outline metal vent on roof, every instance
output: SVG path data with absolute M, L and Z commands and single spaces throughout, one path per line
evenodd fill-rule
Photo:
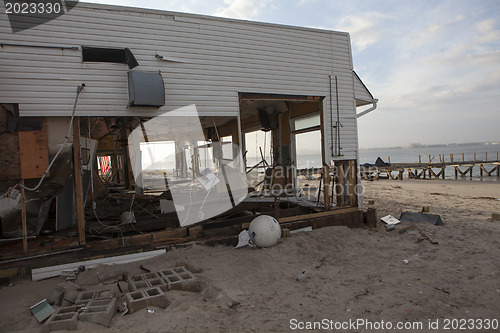
M 128 71 L 129 104 L 131 106 L 145 106 L 160 107 L 165 105 L 165 91 L 163 79 L 160 73 L 152 72 Z

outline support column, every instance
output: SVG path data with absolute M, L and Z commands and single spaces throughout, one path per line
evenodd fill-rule
M 82 246 L 86 243 L 85 238 L 85 223 L 83 201 L 83 192 L 82 187 L 81 168 L 80 145 L 80 128 L 79 117 L 75 117 L 73 124 L 73 161 L 74 169 L 75 191 L 76 203 L 77 219 L 79 242 Z

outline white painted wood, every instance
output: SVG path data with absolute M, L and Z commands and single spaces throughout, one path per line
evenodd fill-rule
M 340 32 L 212 17 L 207 16 L 127 7 L 80 3 L 67 14 L 45 24 L 13 34 L 5 13 L 0 13 L 0 39 L 2 43 L 20 44 L 25 46 L 5 46 L 0 48 L 0 103 L 19 103 L 21 116 L 70 116 L 77 86 L 84 82 L 87 86 L 80 95 L 77 110 L 78 116 L 154 116 L 195 103 L 200 115 L 222 115 L 235 116 L 239 114 L 238 92 L 304 95 L 325 97 L 323 101 L 325 138 L 325 147 L 330 147 L 330 112 L 336 112 L 336 100 L 333 100 L 333 111 L 329 106 L 329 75 L 338 76 L 339 106 L 340 110 L 343 159 L 356 159 L 357 134 L 354 99 L 367 97 L 358 94 L 358 85 L 354 79 L 349 34 Z M 127 65 L 108 63 L 82 63 L 81 46 L 130 48 L 140 65 L 133 70 L 161 72 L 166 88 L 166 105 L 160 108 L 128 107 Z M 78 47 L 78 50 L 38 48 L 29 45 Z M 178 62 L 165 61 L 155 58 L 156 54 Z M 326 159 L 330 160 L 330 150 L 326 148 Z
M 33 269 L 32 272 L 32 281 L 37 281 L 53 277 L 59 276 L 63 270 L 75 270 L 82 265 L 86 267 L 86 269 L 95 267 L 99 265 L 110 265 L 123 264 L 132 262 L 151 258 L 165 253 L 165 250 L 157 250 L 155 251 L 144 252 L 138 253 L 118 256 L 84 261 L 73 263 L 59 265 L 41 268 Z

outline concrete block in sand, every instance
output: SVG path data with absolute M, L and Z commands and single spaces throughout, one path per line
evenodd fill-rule
M 71 306 L 69 307 L 62 307 L 57 310 L 47 321 L 41 328 L 41 332 L 44 333 L 57 330 L 77 330 L 77 321 L 80 309 L 80 306 Z
M 131 292 L 126 294 L 127 299 L 126 300 L 128 309 L 131 314 L 141 309 L 149 306 L 153 306 L 161 308 L 166 308 L 168 305 L 168 301 L 166 296 L 164 292 L 158 287 L 155 287 L 143 290 Z
M 117 312 L 118 304 L 116 298 L 109 298 L 105 299 L 91 299 L 80 314 L 79 317 L 80 320 L 100 324 L 106 327 L 109 327 L 112 319 Z
M 159 273 L 168 285 L 168 290 L 178 290 L 195 292 L 199 292 L 201 289 L 197 278 L 192 275 L 185 267 L 174 267 L 176 268 L 161 270 Z

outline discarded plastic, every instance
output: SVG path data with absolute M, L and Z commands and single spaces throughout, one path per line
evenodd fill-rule
M 297 276 L 296 281 L 301 282 L 299 281 L 303 281 L 306 277 L 307 271 L 303 270 L 305 271 L 303 271 Z
M 384 223 L 389 224 L 397 224 L 401 222 L 401 221 L 397 219 L 391 215 L 388 215 L 381 218 L 381 219 Z
M 404 259 L 403 261 L 406 265 L 407 263 L 408 265 L 409 261 L 408 259 Z
M 239 239 L 238 243 L 235 248 L 238 248 L 250 245 L 249 240 L 250 242 L 250 235 L 247 230 L 243 230 L 239 235 Z

